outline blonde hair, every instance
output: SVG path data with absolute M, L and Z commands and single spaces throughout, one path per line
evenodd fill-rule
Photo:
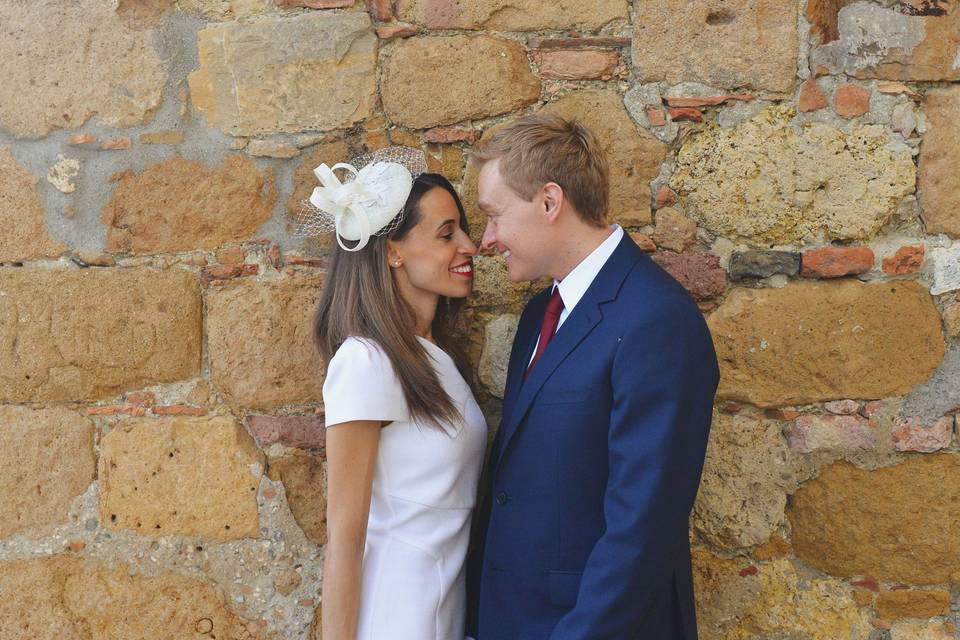
M 528 202 L 545 183 L 553 182 L 559 185 L 582 219 L 593 226 L 605 226 L 609 199 L 609 170 L 605 155 L 597 135 L 575 119 L 568 120 L 558 115 L 540 113 L 523 117 L 500 128 L 471 154 L 471 160 L 479 171 L 488 161 L 499 160 L 499 173 L 509 187 Z

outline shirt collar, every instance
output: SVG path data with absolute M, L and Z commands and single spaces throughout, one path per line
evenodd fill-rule
M 584 295 L 596 276 L 617 247 L 624 234 L 623 229 L 618 225 L 613 225 L 611 234 L 561 281 L 554 281 L 554 286 L 558 288 L 564 304 L 564 310 L 568 315 Z

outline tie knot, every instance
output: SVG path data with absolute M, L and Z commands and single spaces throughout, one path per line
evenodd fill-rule
M 558 287 L 555 287 L 548 302 L 545 312 L 545 314 L 549 314 L 557 316 L 561 313 L 564 307 L 563 301 L 560 295 Z

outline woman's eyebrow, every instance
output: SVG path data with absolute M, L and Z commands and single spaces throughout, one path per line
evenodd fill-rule
M 455 223 L 455 221 L 451 219 L 448 219 L 440 224 L 437 228 L 437 232 L 438 231 L 442 229 L 446 226 L 451 225 Z

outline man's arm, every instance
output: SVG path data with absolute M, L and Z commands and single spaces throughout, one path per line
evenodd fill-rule
M 711 339 L 696 307 L 683 304 L 655 316 L 622 337 L 612 368 L 613 407 L 608 437 L 609 474 L 604 499 L 605 531 L 587 558 L 575 607 L 560 620 L 549 640 L 624 640 L 643 637 L 642 630 L 662 613 L 652 585 L 662 585 L 671 580 L 675 552 L 686 540 L 688 517 L 697 492 L 702 469 L 718 375 Z

